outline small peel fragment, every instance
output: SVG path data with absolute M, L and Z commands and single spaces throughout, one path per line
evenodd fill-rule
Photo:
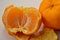
M 44 29 L 42 32 L 42 34 L 41 32 L 39 36 L 33 36 L 29 39 L 32 40 L 57 40 L 58 38 L 58 37 L 54 31 L 53 29 L 45 28 Z

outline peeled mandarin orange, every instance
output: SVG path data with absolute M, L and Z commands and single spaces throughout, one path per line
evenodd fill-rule
M 8 23 L 12 28 L 19 27 L 20 23 L 18 26 L 19 21 L 21 21 L 22 17 L 23 17 L 23 13 L 22 12 L 19 8 L 15 7 L 10 10 L 8 16 L 7 14 L 7 19 Z M 20 20 L 17 19 L 19 18 Z
M 32 7 L 28 8 L 21 8 L 17 7 L 10 5 L 12 6 L 10 6 L 6 8 L 2 17 L 3 22 L 6 27 L 8 30 L 9 31 L 12 33 L 16 33 L 15 34 L 18 32 L 21 32 L 28 35 L 33 34 L 40 28 L 41 22 L 41 15 L 38 10 L 38 9 Z
M 17 39 L 17 40 L 28 40 L 30 36 L 24 34 L 20 32 L 14 33 L 13 32 L 16 32 L 15 30 L 17 29 L 14 29 L 13 31 L 11 30 L 16 27 L 17 28 L 18 25 L 16 25 L 17 23 L 14 23 L 14 21 L 11 20 L 11 19 L 14 19 L 16 17 L 16 15 L 18 16 L 18 19 L 20 16 L 17 15 L 20 15 L 19 13 L 20 12 L 18 8 L 12 5 L 11 5 L 5 8 L 5 10 L 3 16 L 2 16 L 2 21 L 3 21 L 3 23 L 4 23 L 5 27 L 9 34 Z M 13 12 L 11 12 L 11 9 Z M 14 15 L 11 14 L 13 13 Z M 16 11 L 14 12 L 14 10 Z M 22 16 L 23 13 L 21 15 Z M 10 15 L 8 16 L 8 15 Z M 18 13 L 18 14 L 17 13 Z M 12 15 L 12 16 L 11 15 Z
M 43 0 L 40 6 L 39 10 L 42 16 L 44 25 L 47 27 L 52 28 L 56 30 L 60 30 L 60 0 Z

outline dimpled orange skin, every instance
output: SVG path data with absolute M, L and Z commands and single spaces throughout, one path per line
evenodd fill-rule
M 56 30 L 60 30 L 60 0 L 43 0 L 40 6 L 39 10 L 42 15 L 43 22 L 46 27 L 52 28 Z

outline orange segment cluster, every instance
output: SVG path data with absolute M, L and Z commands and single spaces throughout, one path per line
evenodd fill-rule
M 31 36 L 27 36 L 30 35 L 34 34 L 37 30 L 38 32 L 38 30 L 40 27 L 42 21 L 41 20 L 41 15 L 39 11 L 38 10 L 38 9 L 32 7 L 28 8 L 22 8 L 16 7 L 12 5 L 11 5 L 6 8 L 2 17 L 3 22 L 6 27 L 6 29 L 9 29 L 7 30 L 10 35 L 14 36 L 18 39 L 22 38 L 20 39 L 24 40 L 26 37 L 26 40 L 29 40 L 27 39 Z M 7 14 L 7 15 L 6 16 L 6 14 Z
M 10 10 L 8 16 L 7 14 L 7 18 L 8 24 L 12 27 L 18 27 L 18 21 L 22 21 L 17 19 L 19 18 L 20 20 L 22 18 L 23 14 L 21 10 L 20 12 L 20 9 L 15 7 L 16 8 L 13 8 Z M 21 18 L 20 18 L 20 17 L 21 17 Z

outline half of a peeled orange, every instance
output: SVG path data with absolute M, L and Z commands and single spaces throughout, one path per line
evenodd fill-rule
M 41 16 L 38 10 L 37 9 L 32 7 L 28 8 L 24 8 L 16 7 L 12 5 L 10 5 L 10 6 L 6 8 L 2 17 L 3 22 L 7 30 L 8 30 L 13 33 L 21 32 L 28 35 L 31 34 L 35 33 L 40 27 L 41 23 Z

